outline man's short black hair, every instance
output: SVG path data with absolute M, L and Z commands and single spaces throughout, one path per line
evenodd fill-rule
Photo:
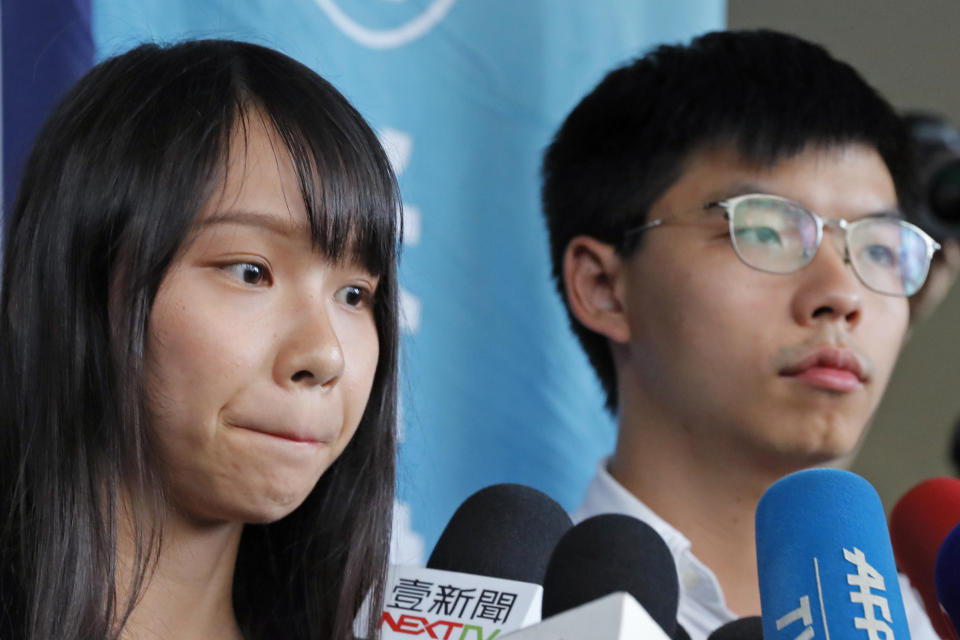
M 692 153 L 710 147 L 731 147 L 746 160 L 767 167 L 814 144 L 827 147 L 860 142 L 878 151 L 892 176 L 901 209 L 913 206 L 912 148 L 904 124 L 889 104 L 849 65 L 837 60 L 820 46 L 783 33 L 761 30 L 707 33 L 684 45 L 664 45 L 612 72 L 573 109 L 557 133 L 544 157 L 542 198 L 550 238 L 553 275 L 569 312 L 563 277 L 563 253 L 573 237 L 584 234 L 613 245 L 626 254 L 634 248 L 622 246 L 624 231 L 643 223 L 652 204 L 678 179 Z M 586 328 L 570 313 L 572 326 L 598 375 L 606 393 L 608 410 L 615 411 L 618 405 L 615 370 L 607 339 Z

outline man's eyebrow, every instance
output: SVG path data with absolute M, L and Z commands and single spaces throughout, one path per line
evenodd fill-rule
M 199 219 L 193 228 L 198 232 L 215 225 L 227 224 L 238 225 L 260 228 L 282 236 L 289 237 L 297 235 L 303 231 L 302 225 L 296 224 L 286 216 L 282 217 L 271 214 L 252 211 L 224 211 Z
M 715 190 L 708 193 L 708 197 L 704 200 L 703 205 L 702 215 L 711 215 L 711 207 L 707 205 L 714 205 L 737 196 L 755 193 L 771 193 L 769 189 L 757 183 L 746 181 L 740 181 Z
M 737 196 L 756 193 L 759 194 L 765 194 L 778 195 L 767 186 L 758 183 L 747 181 L 741 181 L 728 186 L 711 194 L 710 202 L 715 202 L 722 201 Z
M 756 182 L 747 181 L 743 181 L 732 184 L 721 190 L 716 191 L 708 201 L 711 203 L 718 202 L 742 195 L 751 194 L 762 194 L 775 195 L 781 197 L 787 197 L 774 189 Z M 875 211 L 871 211 L 864 214 L 871 216 L 893 216 L 901 218 L 907 217 L 896 202 L 891 206 L 881 208 Z

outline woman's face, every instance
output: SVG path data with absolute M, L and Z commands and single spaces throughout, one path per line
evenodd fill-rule
M 239 136 L 232 142 L 226 181 L 199 215 L 191 236 L 162 282 L 152 308 L 146 354 L 148 406 L 152 429 L 168 484 L 168 502 L 181 513 L 197 523 L 274 521 L 297 508 L 352 438 L 365 409 L 378 360 L 379 346 L 372 305 L 377 279 L 359 264 L 333 263 L 311 245 L 308 219 L 288 152 L 256 111 L 249 115 L 246 140 Z

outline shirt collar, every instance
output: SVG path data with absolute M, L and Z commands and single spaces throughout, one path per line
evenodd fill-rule
M 608 457 L 599 462 L 597 471 L 587 489 L 583 502 L 573 515 L 574 522 L 605 513 L 621 513 L 635 517 L 647 523 L 664 539 L 677 564 L 680 592 L 678 620 L 694 640 L 709 640 L 708 635 L 724 624 L 737 618 L 726 608 L 722 590 L 712 571 L 692 554 L 690 542 L 686 537 L 654 512 L 613 478 L 607 470 Z M 919 597 L 902 576 L 900 576 L 905 609 L 912 639 L 939 640 L 924 612 Z
M 597 472 L 588 487 L 582 504 L 573 514 L 574 523 L 590 517 L 606 513 L 619 513 L 632 516 L 651 526 L 665 542 L 675 558 L 682 555 L 690 550 L 691 543 L 683 534 L 658 515 L 611 476 L 607 469 L 609 457 L 600 461 Z

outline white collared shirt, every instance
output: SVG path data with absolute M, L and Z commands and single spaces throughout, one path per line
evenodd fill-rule
M 678 621 L 689 634 L 692 640 L 705 640 L 714 630 L 738 617 L 727 608 L 721 586 L 713 572 L 692 553 L 690 541 L 680 532 L 660 517 L 613 478 L 606 470 L 608 459 L 600 461 L 596 474 L 588 487 L 583 501 L 572 517 L 575 523 L 596 515 L 607 513 L 619 513 L 632 516 L 651 526 L 663 539 L 671 552 L 677 567 L 680 591 Z M 905 577 L 900 575 L 900 586 L 912 640 L 939 640 L 928 619 L 918 596 Z

